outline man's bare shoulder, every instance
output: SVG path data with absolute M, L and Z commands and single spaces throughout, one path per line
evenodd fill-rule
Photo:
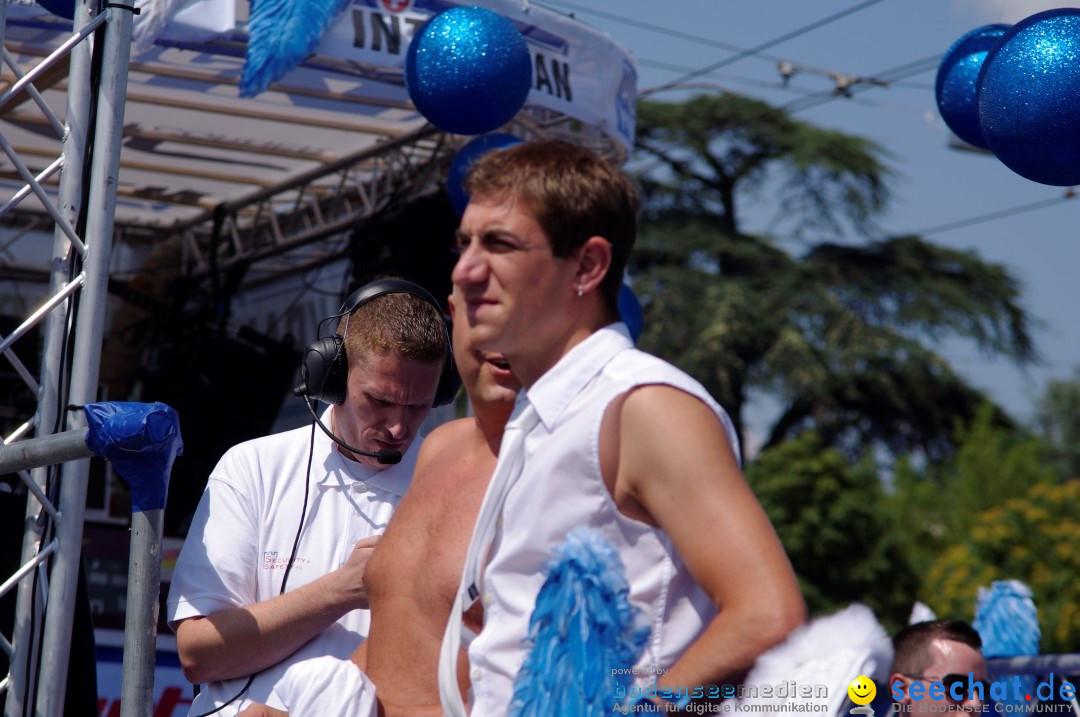
M 422 450 L 426 452 L 440 451 L 445 450 L 465 437 L 470 437 L 478 432 L 475 420 L 469 417 L 449 421 L 438 426 L 426 436 L 422 445 Z
M 486 448 L 483 436 L 472 417 L 454 420 L 441 425 L 432 431 L 425 439 L 418 457 L 413 480 L 413 488 L 420 487 L 433 482 L 439 482 L 450 479 L 457 480 L 462 474 L 469 475 L 476 473 L 474 463 L 483 456 L 490 453 Z

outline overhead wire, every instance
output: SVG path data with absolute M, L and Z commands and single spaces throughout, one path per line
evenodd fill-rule
M 909 62 L 871 75 L 877 82 L 872 83 L 857 82 L 846 88 L 846 96 L 864 91 L 872 86 L 889 86 L 898 81 L 921 74 L 937 67 L 943 55 L 937 54 Z M 834 90 L 827 90 L 793 100 L 780 108 L 792 114 L 819 106 L 845 95 Z
M 1075 198 L 1076 194 L 1074 188 L 1068 188 L 1062 196 L 1016 206 L 1011 208 L 1005 209 L 918 230 L 912 233 L 918 236 L 928 236 L 942 233 L 978 224 L 997 220 L 1050 207 Z
M 639 93 L 639 97 L 675 87 L 687 88 L 686 80 L 709 74 L 722 67 L 748 57 L 755 57 L 772 62 L 789 62 L 785 59 L 763 52 L 767 49 L 852 14 L 875 4 L 882 0 L 868 0 L 751 48 L 743 48 L 714 39 L 625 17 L 564 0 L 547 0 L 547 2 L 630 26 L 669 36 L 735 52 L 736 54 L 705 67 L 692 69 L 670 63 L 639 59 L 641 64 L 668 71 L 685 73 L 676 79 Z M 942 55 L 937 54 L 915 60 L 866 76 L 848 76 L 852 82 L 842 90 L 838 88 L 817 92 L 808 92 L 781 108 L 793 113 L 816 107 L 841 97 L 873 106 L 879 104 L 865 99 L 858 100 L 853 95 L 875 86 L 898 87 L 923 90 L 932 89 L 930 84 L 903 81 L 935 68 L 939 65 Z M 1075 197 L 1075 191 L 1070 187 L 1063 196 L 1022 205 L 932 227 L 915 232 L 918 236 L 928 236 L 1054 206 Z M 731 77 L 727 80 L 762 86 L 768 86 L 795 92 L 800 91 L 783 83 L 777 87 L 764 82 L 745 78 Z M 832 76 L 840 75 L 792 63 L 795 69 L 812 71 Z
M 709 73 L 750 56 L 759 54 L 765 50 L 848 16 L 883 1 L 884 0 L 864 0 L 864 1 L 814 22 L 796 29 L 751 48 L 742 51 L 704 67 L 693 71 L 657 87 L 639 92 L 639 96 L 647 95 L 677 87 L 683 82 Z
M 867 77 L 819 68 L 753 48 L 749 49 L 712 38 L 607 12 L 566 0 L 548 0 L 536 4 L 554 11 L 564 8 L 576 13 L 591 15 L 620 24 L 645 30 L 649 32 L 737 53 L 734 58 L 726 58 L 722 63 L 748 57 L 776 64 L 783 80 L 777 84 L 749 78 L 723 78 L 744 84 L 801 93 L 808 96 L 814 94 L 814 90 L 801 90 L 788 84 L 787 80 L 796 73 L 808 73 L 830 78 L 840 86 L 856 84 L 868 84 L 885 85 L 885 81 L 873 76 Z M 681 89 L 686 89 L 685 78 L 713 73 L 709 69 L 704 70 L 638 57 L 638 64 L 675 73 L 683 73 L 681 78 L 673 81 Z M 825 24 L 862 8 L 857 6 L 795 31 L 769 44 L 774 44 L 806 32 L 811 28 Z M 904 85 L 889 81 L 890 85 L 922 90 L 928 89 L 928 85 L 909 83 Z M 641 96 L 660 91 L 661 87 L 675 89 L 668 83 L 657 88 L 642 91 Z M 873 101 L 865 101 L 861 104 L 874 105 Z
M 807 97 L 818 94 L 818 91 L 784 83 L 772 82 L 756 78 L 731 75 L 722 75 L 715 78 L 721 82 L 704 81 L 689 82 L 679 85 L 681 90 L 696 90 L 731 92 L 722 82 L 797 94 L 801 97 Z M 900 106 L 862 97 L 849 97 L 849 101 L 863 106 L 891 110 L 908 114 L 914 113 L 922 116 L 925 112 L 925 108 Z M 679 72 L 689 69 L 685 66 L 657 61 L 639 59 L 639 64 L 667 71 Z

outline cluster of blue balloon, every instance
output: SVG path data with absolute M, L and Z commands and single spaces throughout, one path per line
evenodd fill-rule
M 1080 184 L 1080 62 L 1080 8 L 1062 8 L 1035 14 L 1013 25 L 987 25 L 969 32 L 952 45 L 939 66 L 935 88 L 938 107 L 947 125 L 959 138 L 976 147 L 992 151 L 1009 169 L 1028 179 L 1049 185 L 1070 186 Z

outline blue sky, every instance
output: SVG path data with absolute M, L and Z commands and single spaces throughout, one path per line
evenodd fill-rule
M 660 86 L 691 70 L 706 67 L 739 53 L 725 45 L 749 50 L 851 8 L 865 6 L 837 20 L 729 64 L 693 81 L 784 105 L 811 93 L 828 92 L 836 86 L 827 72 L 869 78 L 900 78 L 886 87 L 870 87 L 849 99 L 835 98 L 796 112 L 799 119 L 876 140 L 893 155 L 894 193 L 891 207 L 880 223 L 885 235 L 936 229 L 1043 201 L 1048 207 L 926 234 L 928 239 L 955 249 L 974 250 L 982 259 L 1006 266 L 1023 285 L 1022 304 L 1042 323 L 1034 335 L 1044 362 L 1024 371 L 1006 361 L 990 360 L 970 344 L 948 343 L 940 348 L 956 369 L 1022 421 L 1032 417 L 1036 400 L 1049 380 L 1071 378 L 1080 361 L 1080 235 L 1077 231 L 1080 199 L 1064 200 L 1065 189 L 1035 183 L 1013 173 L 993 156 L 949 148 L 950 134 L 937 112 L 933 88 L 939 58 L 955 40 L 976 27 L 991 23 L 1013 23 L 1039 11 L 1074 4 L 1009 0 L 677 0 L 661 3 L 654 0 L 545 0 L 537 4 L 566 13 L 604 31 L 633 53 L 639 64 L 639 90 Z M 768 231 L 773 215 L 766 204 L 749 210 L 748 231 Z M 784 88 L 777 61 L 786 60 L 799 69 Z M 674 101 L 689 93 L 669 90 L 654 97 Z

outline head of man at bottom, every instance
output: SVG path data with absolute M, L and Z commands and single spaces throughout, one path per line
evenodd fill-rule
M 943 705 L 959 706 L 968 709 L 980 709 L 990 698 L 986 662 L 981 651 L 982 641 L 977 632 L 965 622 L 954 620 L 934 620 L 909 625 L 894 636 L 894 659 L 890 670 L 889 687 L 894 700 L 906 711 L 915 712 L 944 711 Z
M 348 368 L 344 402 L 333 408 L 330 427 L 344 442 L 368 452 L 395 451 L 404 455 L 415 438 L 434 401 L 448 350 L 446 325 L 438 309 L 421 297 L 406 293 L 388 293 L 369 300 L 341 319 L 337 334 L 342 335 Z M 361 455 L 339 448 L 344 455 L 371 469 L 380 470 L 387 466 L 376 457 Z

